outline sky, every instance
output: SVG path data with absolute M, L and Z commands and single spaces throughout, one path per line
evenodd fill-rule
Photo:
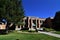
M 54 17 L 56 12 L 60 10 L 60 0 L 22 0 L 23 7 L 25 12 L 25 16 L 33 16 L 43 18 Z

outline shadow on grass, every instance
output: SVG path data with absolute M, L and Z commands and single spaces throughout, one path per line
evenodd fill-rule
M 10 33 L 0 33 L 0 35 L 8 35 Z
M 15 39 L 18 40 L 20 39 Z

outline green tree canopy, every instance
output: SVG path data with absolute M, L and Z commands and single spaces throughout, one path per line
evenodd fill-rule
M 0 18 L 5 18 L 9 21 L 7 22 L 13 22 L 18 24 L 18 22 L 22 22 L 22 18 L 24 17 L 24 11 L 22 5 L 22 0 L 0 0 Z
M 55 29 L 60 31 L 60 11 L 59 11 L 57 12 L 56 13 L 54 19 L 54 27 Z

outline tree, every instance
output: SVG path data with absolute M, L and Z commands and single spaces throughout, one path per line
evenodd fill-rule
M 22 5 L 22 0 L 0 0 L 0 18 L 7 18 L 5 19 L 9 22 L 14 22 L 12 23 L 18 24 L 18 22 L 22 22 L 23 16 L 24 18 L 24 11 Z
M 54 29 L 60 31 L 60 11 L 56 12 L 54 19 Z
M 46 19 L 41 26 L 43 26 L 47 28 L 52 28 L 53 21 L 54 20 L 49 17 L 47 18 Z

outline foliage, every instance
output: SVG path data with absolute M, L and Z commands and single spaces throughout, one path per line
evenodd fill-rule
M 20 30 L 23 32 L 28 32 L 28 30 Z
M 27 32 L 37 32 L 34 30 L 30 30 Z
M 54 29 L 50 28 L 45 28 L 44 26 L 44 31 L 51 32 L 52 31 L 56 31 Z
M 57 31 L 53 33 L 60 34 L 60 31 Z
M 57 12 L 56 13 L 56 14 L 54 18 L 54 29 L 60 31 L 60 11 L 59 11 Z
M 24 17 L 24 11 L 22 5 L 22 0 L 0 0 L 0 18 L 6 18 L 8 22 L 11 22 L 16 23 L 21 22 L 23 17 Z
M 41 26 L 48 28 L 52 28 L 52 19 L 50 17 L 46 18 L 46 19 Z
M 47 28 L 52 28 L 58 31 L 60 31 L 60 11 L 57 11 L 55 15 L 54 19 L 46 18 L 45 22 L 41 25 Z

